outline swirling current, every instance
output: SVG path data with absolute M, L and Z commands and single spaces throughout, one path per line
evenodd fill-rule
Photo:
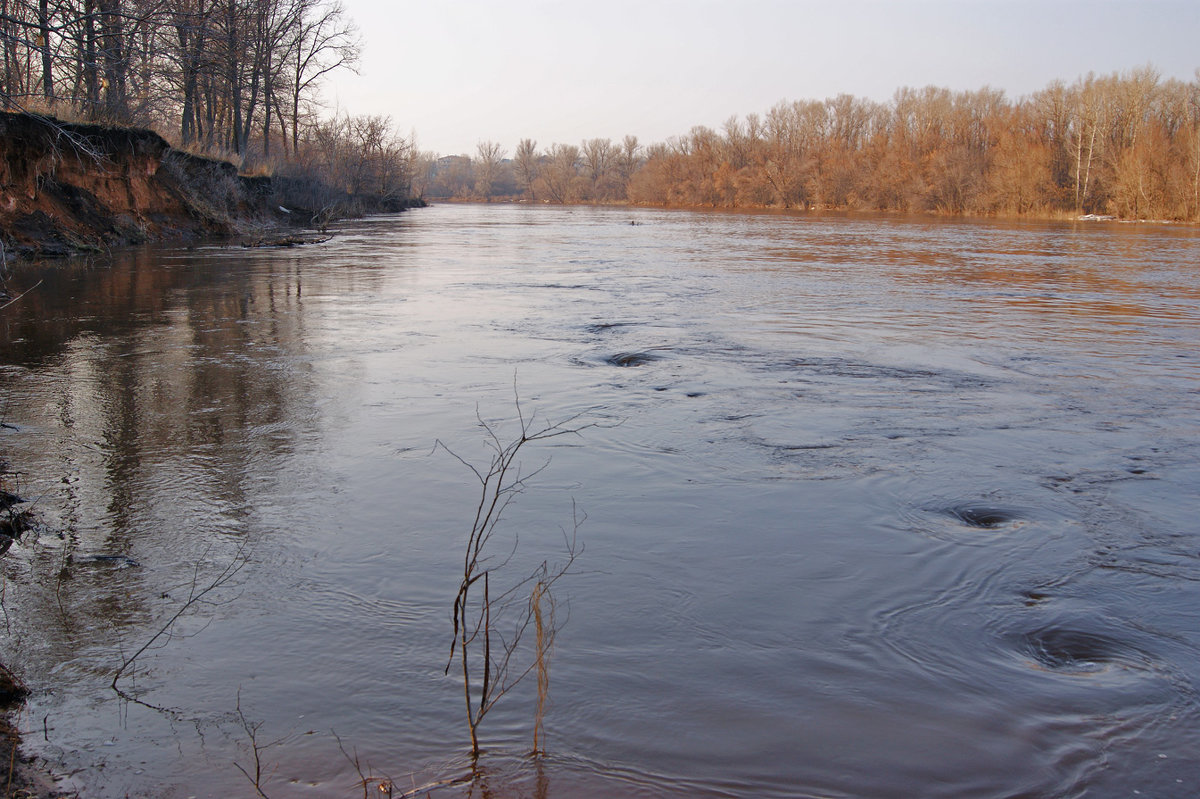
M 329 243 L 295 249 L 157 248 L 18 271 L 10 280 L 37 287 L 0 316 L 0 415 L 9 486 L 32 507 L 37 524 L 4 555 L 4 658 L 33 689 L 20 719 L 27 745 L 86 797 L 252 795 L 256 764 L 264 795 L 349 797 L 372 785 L 384 795 L 586 797 L 1186 797 L 1200 789 L 1200 233 L 1183 226 L 517 206 L 448 205 L 346 223 Z M 503 441 L 519 433 L 518 414 L 541 423 L 577 418 L 586 430 L 528 445 L 521 462 L 530 482 L 506 509 L 489 566 L 496 584 L 542 561 L 557 562 L 572 534 L 583 549 L 555 589 L 559 632 L 552 655 L 543 757 L 529 757 L 535 702 L 532 678 L 501 699 L 479 728 L 485 752 L 472 767 L 460 681 L 445 672 L 464 545 L 481 489 L 468 464 L 487 463 L 485 420 Z

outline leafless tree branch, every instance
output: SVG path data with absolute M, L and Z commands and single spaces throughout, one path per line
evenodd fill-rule
M 578 531 L 586 517 L 575 509 L 572 532 L 564 534 L 565 551 L 561 563 L 542 562 L 536 569 L 498 592 L 493 592 L 491 575 L 509 563 L 518 545 L 515 534 L 507 556 L 498 563 L 493 561 L 494 539 L 508 505 L 527 487 L 528 481 L 547 467 L 548 461 L 530 472 L 524 472 L 518 457 L 525 445 L 578 434 L 601 423 L 585 420 L 587 413 L 576 414 L 560 421 L 539 422 L 536 412 L 525 415 L 514 380 L 514 398 L 518 431 L 511 439 L 504 439 L 496 425 L 476 414 L 492 457 L 486 466 L 474 465 L 439 440 L 435 443 L 475 474 L 481 490 L 464 551 L 462 576 L 452 605 L 453 636 L 445 671 L 447 675 L 457 659 L 461 673 L 473 758 L 480 753 L 477 728 L 489 711 L 531 672 L 538 669 L 540 699 L 535 735 L 535 749 L 541 743 L 541 715 L 545 707 L 544 695 L 548 685 L 548 658 L 556 630 L 551 589 L 569 570 L 584 547 L 578 543 Z M 536 651 L 528 664 L 516 666 L 518 648 L 531 623 L 537 630 Z

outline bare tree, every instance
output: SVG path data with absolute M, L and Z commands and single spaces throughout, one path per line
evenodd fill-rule
M 642 165 L 642 149 L 639 144 L 637 136 L 627 134 L 623 139 L 620 150 L 616 158 L 617 169 L 623 189 L 627 192 L 629 184 L 637 170 Z
M 585 141 L 581 149 L 581 154 L 584 172 L 589 184 L 588 189 L 590 198 L 594 201 L 606 201 L 614 198 L 615 190 L 614 170 L 616 166 L 617 150 L 608 138 L 594 138 Z
M 414 148 L 410 161 L 410 190 L 413 197 L 424 198 L 427 194 L 432 178 L 437 158 L 434 153 L 425 151 L 418 152 Z
M 579 181 L 578 166 L 580 159 L 580 149 L 573 145 L 556 144 L 551 146 L 546 163 L 540 173 L 539 185 L 543 188 L 548 198 L 555 202 L 562 203 L 576 201 L 579 197 Z
M 1104 109 L 1101 92 L 1093 76 L 1089 74 L 1086 80 L 1081 80 L 1074 88 L 1074 119 L 1072 128 L 1075 154 L 1074 185 L 1074 208 L 1079 213 L 1086 207 L 1091 183 L 1093 163 L 1098 153 L 1097 148 L 1103 145 L 1103 138 L 1098 136 L 1104 121 Z
M 1191 201 L 1191 218 L 1200 222 L 1200 67 L 1195 70 L 1195 79 L 1188 89 L 1187 96 L 1188 122 L 1182 129 L 1183 142 L 1182 146 L 1190 163 Z
M 491 141 L 482 141 L 477 144 L 477 157 L 474 162 L 475 192 L 480 198 L 487 199 L 491 194 L 499 173 L 501 163 L 505 156 L 505 151 L 498 143 Z
M 340 68 L 354 69 L 358 63 L 360 46 L 355 27 L 345 14 L 344 8 L 338 0 L 326 3 L 321 0 L 298 0 L 299 6 L 296 18 L 295 37 L 292 48 L 291 98 L 292 148 L 295 153 L 299 145 L 299 131 L 302 105 L 325 76 Z
M 529 200 L 536 200 L 534 184 L 538 176 L 539 162 L 535 141 L 526 137 L 519 142 L 514 156 L 515 169 L 518 185 Z

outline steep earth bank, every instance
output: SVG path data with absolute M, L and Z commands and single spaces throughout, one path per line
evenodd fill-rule
M 411 202 L 399 199 L 340 195 L 313 179 L 240 176 L 232 164 L 176 150 L 154 131 L 69 123 L 24 113 L 0 113 L 0 242 L 9 257 L 59 256 L 154 240 L 230 235 L 285 225 L 309 225 L 318 213 L 404 210 Z

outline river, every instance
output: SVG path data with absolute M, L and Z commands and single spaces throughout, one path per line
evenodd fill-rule
M 328 244 L 289 249 L 146 248 L 20 272 L 13 283 L 43 283 L 0 315 L 0 446 L 39 525 L 4 556 L 4 661 L 17 666 L 33 691 L 21 720 L 27 743 L 89 798 L 254 796 L 255 750 L 265 796 L 342 797 L 432 786 L 432 797 L 1055 797 L 1196 796 L 1200 779 L 1200 232 L 1191 227 L 515 206 L 447 205 L 346 223 Z M 527 444 L 519 455 L 527 483 L 497 526 L 488 564 L 495 592 L 540 562 L 561 563 L 572 532 L 582 551 L 555 588 L 559 634 L 552 654 L 543 757 L 530 757 L 536 686 L 532 676 L 500 700 L 478 728 L 484 751 L 472 773 L 461 677 L 444 672 L 453 634 L 452 607 L 481 485 L 466 464 L 487 467 L 484 419 L 505 443 L 519 433 L 518 412 L 533 424 L 591 425 L 575 434 Z

